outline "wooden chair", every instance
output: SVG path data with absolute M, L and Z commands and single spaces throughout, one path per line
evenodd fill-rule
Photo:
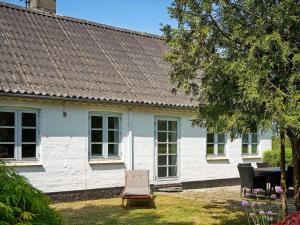
M 152 204 L 153 198 L 153 196 L 151 192 L 149 180 L 149 170 L 126 170 L 125 173 L 125 185 L 124 190 L 122 194 L 122 206 L 127 208 L 128 204 L 128 200 L 136 199 L 149 200 Z M 126 205 L 124 205 L 125 200 L 127 200 Z

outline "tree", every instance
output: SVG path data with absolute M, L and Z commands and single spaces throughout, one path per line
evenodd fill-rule
M 206 127 L 212 132 L 227 131 L 234 137 L 258 128 L 263 132 L 270 130 L 275 123 L 288 136 L 291 142 L 293 151 L 295 202 L 296 208 L 300 210 L 299 185 L 300 161 L 300 56 L 300 4 L 298 0 L 175 0 L 169 8 L 170 16 L 178 21 L 178 27 L 174 28 L 169 25 L 163 26 L 164 37 L 171 50 L 165 56 L 171 65 L 170 78 L 176 88 L 174 91 L 182 90 L 197 102 L 197 108 L 193 121 L 195 125 Z

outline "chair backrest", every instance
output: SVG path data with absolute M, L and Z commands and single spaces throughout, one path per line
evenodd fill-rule
M 245 166 L 238 166 L 238 168 L 240 176 L 241 185 L 242 189 L 244 187 L 249 188 L 253 188 L 254 169 L 253 167 Z
M 126 170 L 125 173 L 125 191 L 131 191 L 129 192 L 136 191 L 138 192 L 136 193 L 150 193 L 149 173 L 149 170 Z
M 242 166 L 251 167 L 251 163 L 238 163 L 238 166 Z
M 257 162 L 259 163 L 255 163 L 257 164 L 257 168 L 264 168 L 269 167 L 269 164 L 267 163 L 261 162 Z

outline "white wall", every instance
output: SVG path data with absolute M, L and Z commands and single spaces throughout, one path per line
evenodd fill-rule
M 28 178 L 31 183 L 38 188 L 46 192 L 53 192 L 100 188 L 119 186 L 123 186 L 124 182 L 124 174 L 123 170 L 131 167 L 131 157 L 135 158 L 133 163 L 134 169 L 149 169 L 151 182 L 156 184 L 165 183 L 229 178 L 238 177 L 238 172 L 236 166 L 238 162 L 243 162 L 241 155 L 241 140 L 237 139 L 232 142 L 228 141 L 227 150 L 229 160 L 215 161 L 207 161 L 206 156 L 206 130 L 196 127 L 191 127 L 190 116 L 186 113 L 178 113 L 154 110 L 137 107 L 132 110 L 131 120 L 129 114 L 129 109 L 124 107 L 66 103 L 57 103 L 41 101 L 26 101 L 14 100 L 7 98 L 0 98 L 0 107 L 30 107 L 40 110 L 40 134 L 41 138 L 40 153 L 40 159 L 42 166 L 28 166 L 16 167 L 21 174 Z M 118 113 L 122 114 L 122 142 L 121 146 L 123 163 L 113 164 L 102 164 L 90 165 L 88 158 L 88 113 L 92 111 L 100 111 Z M 179 178 L 174 180 L 166 181 L 155 181 L 154 176 L 154 160 L 155 156 L 154 151 L 154 124 L 155 116 L 165 116 L 180 117 L 180 157 Z M 271 133 L 262 135 L 260 143 L 260 150 L 271 149 Z M 129 130 L 129 123 L 131 123 L 133 138 L 132 143 L 134 151 L 132 156 L 130 152 L 130 146 L 131 142 L 128 138 Z M 67 112 L 67 116 L 63 117 L 63 111 Z M 249 161 L 255 162 L 257 159 Z

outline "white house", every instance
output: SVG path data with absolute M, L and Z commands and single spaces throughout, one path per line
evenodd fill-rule
M 77 197 L 96 193 L 100 196 L 117 194 L 124 183 L 124 169 L 149 169 L 151 182 L 155 185 L 183 185 L 183 187 L 196 187 L 238 183 L 237 164 L 241 162 L 260 162 L 263 151 L 271 148 L 271 133 L 264 133 L 243 134 L 242 138 L 231 141 L 226 134 L 208 134 L 204 128 L 192 127 L 191 118 L 195 104 L 180 92 L 176 96 L 171 93 L 172 86 L 168 81 L 168 64 L 162 59 L 167 47 L 161 37 L 155 35 L 127 30 L 77 19 L 55 15 L 55 0 L 33 1 L 30 9 L 4 3 L 0 4 L 0 157 L 26 177 L 32 185 L 47 193 L 60 193 Z

